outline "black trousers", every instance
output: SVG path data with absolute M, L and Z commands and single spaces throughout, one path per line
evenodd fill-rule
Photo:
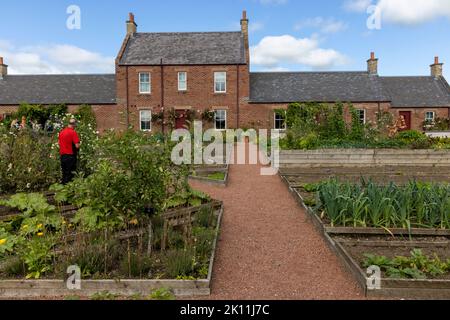
M 62 179 L 62 184 L 65 185 L 73 180 L 74 174 L 76 170 L 77 164 L 77 159 L 76 155 L 62 155 L 61 158 Z

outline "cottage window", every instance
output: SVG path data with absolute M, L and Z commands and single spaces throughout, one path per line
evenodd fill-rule
M 226 93 L 226 81 L 227 76 L 226 72 L 215 72 L 214 75 L 214 79 L 215 87 L 214 85 L 215 91 L 215 93 Z
M 178 90 L 181 91 L 186 91 L 187 89 L 187 72 L 179 72 L 178 75 Z
M 430 124 L 434 122 L 435 120 L 435 112 L 429 111 L 431 112 L 426 112 L 425 117 L 425 121 Z
M 358 117 L 359 120 L 361 124 L 366 124 L 366 110 L 362 109 L 357 109 L 359 110 L 356 110 Z
M 143 131 L 151 131 L 152 115 L 152 114 L 151 110 L 140 110 L 140 130 Z
M 286 130 L 286 112 L 282 112 L 278 111 L 274 113 L 274 128 L 277 130 Z
M 216 110 L 215 113 L 215 129 L 218 130 L 226 130 L 227 126 L 227 111 L 225 110 Z
M 139 73 L 139 93 L 142 94 L 150 94 L 151 92 L 151 78 L 150 73 Z

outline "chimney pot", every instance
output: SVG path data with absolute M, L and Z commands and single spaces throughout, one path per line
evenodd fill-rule
M 378 60 L 375 56 L 375 52 L 371 52 L 370 58 L 367 62 L 367 69 L 369 74 L 372 75 L 377 75 L 378 73 Z
M 6 76 L 7 76 L 8 71 L 8 67 L 4 62 L 4 61 L 3 57 L 0 57 L 0 80 L 1 80 Z
M 439 58 L 437 55 L 434 60 L 434 64 L 431 65 L 431 76 L 436 77 L 434 78 L 439 78 L 443 76 L 443 63 L 441 63 L 439 62 Z
M 250 64 L 249 44 L 249 21 L 247 17 L 247 12 L 245 9 L 242 14 L 241 25 L 241 30 L 244 40 L 245 49 L 246 53 L 246 60 L 247 64 Z
M 137 25 L 135 21 L 135 17 L 133 13 L 129 13 L 129 19 L 126 23 L 127 29 L 127 34 L 133 34 L 137 32 Z

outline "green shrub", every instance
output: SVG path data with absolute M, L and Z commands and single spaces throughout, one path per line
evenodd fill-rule
M 187 276 L 191 274 L 194 270 L 195 260 L 195 252 L 191 249 L 187 249 L 185 250 L 171 250 L 166 253 L 164 260 L 165 264 L 166 276 L 171 279 L 175 279 L 179 276 Z
M 450 272 L 450 259 L 445 262 L 441 261 L 437 255 L 432 258 L 423 254 L 422 250 L 418 249 L 414 249 L 410 253 L 409 257 L 398 256 L 392 259 L 383 256 L 379 256 L 371 254 L 365 254 L 365 259 L 362 265 L 366 268 L 372 266 L 378 266 L 388 277 L 397 279 L 400 278 L 425 279 L 429 276 L 436 277 Z
M 215 236 L 215 230 L 205 228 L 201 227 L 194 227 L 192 231 L 196 253 L 196 255 L 205 259 L 209 259 L 211 252 L 212 247 Z
M 148 298 L 151 300 L 175 300 L 175 297 L 172 291 L 172 290 L 165 288 L 161 288 L 155 290 L 150 294 Z
M 4 260 L 4 261 L 1 266 L 0 273 L 2 273 L 7 277 L 11 277 L 15 278 L 19 276 L 24 276 L 26 275 L 26 271 L 24 262 L 18 257 L 17 256 L 13 256 Z

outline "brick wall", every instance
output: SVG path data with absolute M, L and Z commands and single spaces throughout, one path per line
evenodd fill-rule
M 390 110 L 394 115 L 395 118 L 399 117 L 399 113 L 403 111 L 411 111 L 411 129 L 416 130 L 423 131 L 423 123 L 425 120 L 426 112 L 435 112 L 437 118 L 449 118 L 450 113 L 449 108 L 393 108 Z
M 161 69 L 161 66 L 117 66 L 117 102 L 122 108 L 126 109 L 128 94 L 129 124 L 135 128 L 139 129 L 139 110 L 150 110 L 154 113 L 158 113 L 164 108 L 166 116 L 165 122 L 169 122 L 168 113 L 169 109 L 201 111 L 209 109 L 222 109 L 227 110 L 227 122 L 228 128 L 236 128 L 238 124 L 238 101 L 240 106 L 245 105 L 248 98 L 248 86 L 249 80 L 248 67 L 244 65 L 224 65 L 220 66 L 165 66 Z M 227 82 L 226 93 L 214 93 L 214 72 L 227 72 Z M 147 72 L 151 74 L 151 94 L 139 94 L 139 76 L 140 72 Z M 178 91 L 178 72 L 187 72 L 187 91 Z M 152 128 L 156 131 L 161 130 L 161 126 L 155 124 Z M 163 73 L 164 93 L 162 89 L 162 72 Z

